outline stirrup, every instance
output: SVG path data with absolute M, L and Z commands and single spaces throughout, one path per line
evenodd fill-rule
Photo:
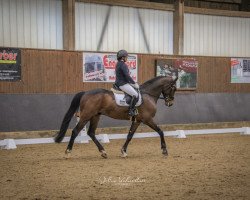
M 138 111 L 138 109 L 136 107 L 134 111 L 135 116 L 139 114 Z
M 129 113 L 128 113 L 130 117 L 132 117 L 138 115 L 138 111 L 136 107 L 135 109 L 131 110 L 129 110 Z

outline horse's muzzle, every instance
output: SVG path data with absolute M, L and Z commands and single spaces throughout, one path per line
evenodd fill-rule
M 166 106 L 171 107 L 173 104 L 173 100 L 171 101 L 166 101 L 165 104 Z

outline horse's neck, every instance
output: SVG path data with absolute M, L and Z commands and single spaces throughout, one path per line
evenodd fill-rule
M 144 88 L 142 92 L 144 91 L 144 93 L 146 93 L 153 96 L 153 97 L 157 97 L 157 100 L 161 94 L 163 85 L 163 82 L 159 80 L 158 82 L 160 83 L 154 84 L 148 85 L 148 86 Z
M 157 100 L 161 94 L 161 90 L 160 90 L 156 88 L 155 89 L 147 90 L 145 93 L 152 95 L 153 97 L 157 97 Z

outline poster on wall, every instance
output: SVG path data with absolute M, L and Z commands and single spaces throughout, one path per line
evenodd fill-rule
M 0 48 L 0 81 L 17 81 L 21 80 L 21 53 L 20 49 L 12 48 Z
M 250 58 L 231 58 L 231 83 L 250 83 Z
M 115 82 L 115 69 L 117 61 L 116 54 L 108 53 L 83 53 L 83 82 Z M 129 54 L 128 59 L 126 63 L 128 66 L 130 73 L 130 74 L 133 79 L 133 80 L 137 82 L 138 77 L 137 73 L 138 67 L 137 68 L 138 63 L 137 59 L 137 55 L 131 54 Z
M 180 89 L 195 89 L 197 84 L 197 75 L 198 61 L 195 59 L 191 58 L 185 59 L 162 59 L 156 60 L 156 76 L 171 76 L 174 78 L 178 77 L 178 79 L 176 83 L 177 88 Z

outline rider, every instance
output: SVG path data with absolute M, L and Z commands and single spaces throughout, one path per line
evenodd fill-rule
M 116 78 L 115 85 L 117 86 L 123 91 L 128 94 L 132 97 L 129 107 L 129 116 L 134 116 L 136 115 L 135 108 L 136 101 L 138 97 L 138 94 L 134 88 L 139 89 L 139 87 L 138 83 L 134 82 L 134 81 L 129 74 L 129 70 L 127 65 L 125 62 L 127 61 L 128 55 L 128 54 L 126 50 L 121 50 L 117 52 L 117 59 L 118 61 L 116 65 L 116 71 L 115 69 L 116 74 Z

